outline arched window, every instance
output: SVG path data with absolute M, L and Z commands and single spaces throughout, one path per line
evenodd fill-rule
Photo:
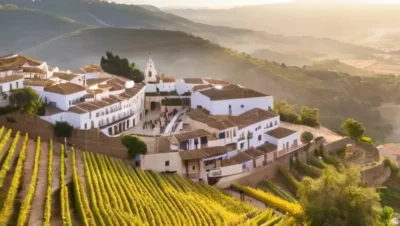
M 151 77 L 152 77 L 152 71 L 149 71 L 148 76 Z M 151 67 L 151 66 L 150 65 L 150 67 Z

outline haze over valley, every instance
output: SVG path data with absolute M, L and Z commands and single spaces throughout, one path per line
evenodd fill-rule
M 341 123 L 347 118 L 352 117 L 364 123 L 370 136 L 382 143 L 392 132 L 391 119 L 382 117 L 379 107 L 385 103 L 398 103 L 400 99 L 400 85 L 397 76 L 389 75 L 398 73 L 398 52 L 384 50 L 375 45 L 364 45 L 336 35 L 323 35 L 322 28 L 315 27 L 315 35 L 309 36 L 307 29 L 297 26 L 297 30 L 304 32 L 303 36 L 293 30 L 295 26 L 287 22 L 288 18 L 272 19 L 273 15 L 278 18 L 280 10 L 287 7 L 303 7 L 288 5 L 270 5 L 263 7 L 247 7 L 221 11 L 195 10 L 191 13 L 187 10 L 169 10 L 165 11 L 153 6 L 143 6 L 111 4 L 102 2 L 90 3 L 78 1 L 44 0 L 40 2 L 0 0 L 0 5 L 15 4 L 21 9 L 0 9 L 0 29 L 9 31 L 0 37 L 0 54 L 19 53 L 37 58 L 62 68 L 76 70 L 85 64 L 98 63 L 106 51 L 112 51 L 136 63 L 138 67 L 143 69 L 149 55 L 153 57 L 158 68 L 167 75 L 178 77 L 213 77 L 228 80 L 273 95 L 277 98 L 285 100 L 299 108 L 303 105 L 320 108 L 321 114 L 321 123 L 335 131 L 340 130 Z M 268 10 L 272 7 L 277 15 L 266 13 L 266 21 L 279 21 L 272 23 L 256 23 L 252 26 L 219 23 L 210 21 L 218 15 L 230 22 L 230 11 Z M 191 17 L 209 13 L 210 22 Z M 251 17 L 240 16 L 244 22 L 251 21 Z M 398 137 L 392 135 L 390 141 L 400 141 Z M 311 22 L 305 17 L 305 23 Z M 262 14 L 249 13 L 254 16 Z

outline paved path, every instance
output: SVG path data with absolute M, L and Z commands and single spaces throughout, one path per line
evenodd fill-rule
M 326 128 L 321 126 L 320 128 L 315 128 L 302 125 L 295 124 L 284 122 L 281 121 L 280 126 L 285 128 L 293 130 L 298 131 L 301 133 L 305 131 L 307 131 L 311 132 L 314 136 L 315 137 L 324 136 L 327 142 L 332 142 L 341 139 L 342 137 L 334 132 Z

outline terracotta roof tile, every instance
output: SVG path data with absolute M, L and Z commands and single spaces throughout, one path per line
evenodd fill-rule
M 9 75 L 11 76 L 0 77 L 0 83 L 3 83 L 15 81 L 23 79 L 25 77 L 22 75 Z
M 98 78 L 90 79 L 86 79 L 86 85 L 90 87 L 91 86 L 97 85 L 98 84 L 103 83 L 111 79 L 111 77 L 109 78 Z
M 253 147 L 251 147 L 251 148 L 243 152 L 250 156 L 254 158 L 261 156 L 265 154 L 264 152 Z
M 178 141 L 183 141 L 188 140 L 194 138 L 207 136 L 211 136 L 212 134 L 205 130 L 201 129 L 197 130 L 196 130 L 188 132 L 181 133 L 173 135 Z
M 267 95 L 251 89 L 241 87 L 237 85 L 226 85 L 228 86 L 224 86 L 221 88 L 214 88 L 202 91 L 200 91 L 200 93 L 208 97 L 212 100 L 220 100 L 235 99 L 252 98 L 269 96 Z
M 220 120 L 215 122 L 209 123 L 208 126 L 209 126 L 216 129 L 221 130 L 227 129 L 229 128 L 236 127 L 236 125 L 230 121 L 225 119 L 224 120 Z
M 277 146 L 271 143 L 266 143 L 258 147 L 257 148 L 257 149 L 265 153 L 269 153 L 277 150 Z
M 45 74 L 47 74 L 47 72 L 39 68 L 33 67 L 23 67 L 23 72 L 30 73 Z
M 38 66 L 42 64 L 43 62 L 38 60 L 21 55 L 15 55 L 11 56 L 5 56 L 0 58 L 0 70 L 15 69 L 21 68 L 23 65 L 27 64 L 31 66 Z
M 203 80 L 210 84 L 217 85 L 227 85 L 231 83 L 222 80 L 214 79 L 209 78 L 209 79 L 206 78 L 204 79 Z
M 91 64 L 89 65 L 85 65 L 81 67 L 81 71 L 85 72 L 86 73 L 102 72 L 104 72 L 101 67 L 102 66 Z
M 207 88 L 211 88 L 214 86 L 211 84 L 205 84 L 203 85 L 197 85 L 192 88 L 192 91 L 195 92 L 200 90 L 209 89 Z
M 198 78 L 185 78 L 183 79 L 185 83 L 190 84 L 204 84 L 206 83 L 202 80 L 204 79 Z
M 267 132 L 266 133 L 271 136 L 278 139 L 284 138 L 293 134 L 297 132 L 298 131 L 294 131 L 283 127 L 279 127 L 275 129 Z
M 279 116 L 275 112 L 263 110 L 263 109 L 256 108 L 251 110 L 250 110 L 238 116 L 228 116 L 228 120 L 239 127 L 240 128 L 244 128 L 246 127 L 265 120 L 277 117 Z
M 63 95 L 67 95 L 84 91 L 86 90 L 85 87 L 72 83 L 64 83 L 55 85 L 52 86 L 48 86 L 44 88 L 44 91 L 48 92 L 55 93 Z
M 183 161 L 184 160 L 189 160 L 202 159 L 216 156 L 226 154 L 228 151 L 226 147 L 207 147 L 209 148 L 197 149 L 193 150 L 181 151 L 179 153 Z
M 242 164 L 246 162 L 250 161 L 254 159 L 253 157 L 244 152 L 241 152 L 234 156 L 229 159 L 223 160 L 222 159 L 221 164 L 223 167 L 226 166 L 234 165 L 238 164 Z
M 25 78 L 23 83 L 25 84 L 23 85 L 32 86 L 50 86 L 56 84 L 56 82 L 51 80 L 45 79 L 27 79 Z
M 55 72 L 54 71 L 53 76 L 61 79 L 64 80 L 70 81 L 79 76 L 77 75 L 79 74 L 74 73 L 60 72 Z

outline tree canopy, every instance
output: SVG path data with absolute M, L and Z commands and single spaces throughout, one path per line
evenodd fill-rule
M 65 137 L 67 138 L 72 136 L 73 127 L 67 122 L 64 121 L 64 122 L 57 121 L 55 125 L 54 126 L 54 133 L 56 137 Z
M 117 55 L 115 55 L 111 52 L 106 52 L 106 56 L 101 58 L 101 62 L 100 64 L 103 70 L 108 73 L 118 75 L 132 80 L 137 83 L 143 82 L 144 78 L 144 73 L 137 68 L 136 67 L 135 63 L 131 63 L 125 58 L 121 58 Z
M 26 113 L 31 115 L 36 114 L 41 107 L 42 107 L 42 103 L 40 99 L 40 97 L 37 92 L 30 87 L 25 87 L 27 88 L 17 89 L 12 91 L 10 97 L 9 96 L 10 103 L 13 107 L 17 108 L 21 113 Z
M 307 131 L 306 131 L 302 133 L 301 136 L 301 141 L 304 143 L 310 143 L 313 139 L 314 137 L 312 133 Z
M 342 174 L 338 173 L 333 167 L 328 167 L 318 179 L 314 180 L 305 176 L 296 194 L 299 196 L 299 201 L 303 208 L 305 215 L 305 220 L 309 226 L 374 226 L 382 225 L 381 215 L 382 211 L 379 201 L 380 201 L 379 195 L 374 188 L 362 187 L 361 178 L 359 169 L 355 167 L 350 167 Z
M 121 137 L 121 141 L 123 145 L 127 148 L 128 152 L 128 157 L 133 159 L 134 158 L 138 155 L 147 153 L 147 146 L 146 144 L 140 137 L 128 135 L 125 135 Z
M 291 105 L 290 105 L 285 101 L 275 101 L 274 106 L 274 108 L 275 112 L 279 114 L 282 121 L 291 122 L 293 123 L 299 120 L 299 118 L 297 114 L 296 113 L 295 108 Z
M 304 106 L 301 109 L 300 114 L 300 118 L 302 122 L 302 124 L 309 126 L 314 127 L 319 125 L 319 109 L 315 108 L 311 108 Z
M 342 128 L 343 134 L 352 138 L 356 140 L 360 140 L 363 137 L 365 130 L 362 124 L 362 123 L 359 122 L 351 118 L 349 119 L 348 119 L 342 124 Z

